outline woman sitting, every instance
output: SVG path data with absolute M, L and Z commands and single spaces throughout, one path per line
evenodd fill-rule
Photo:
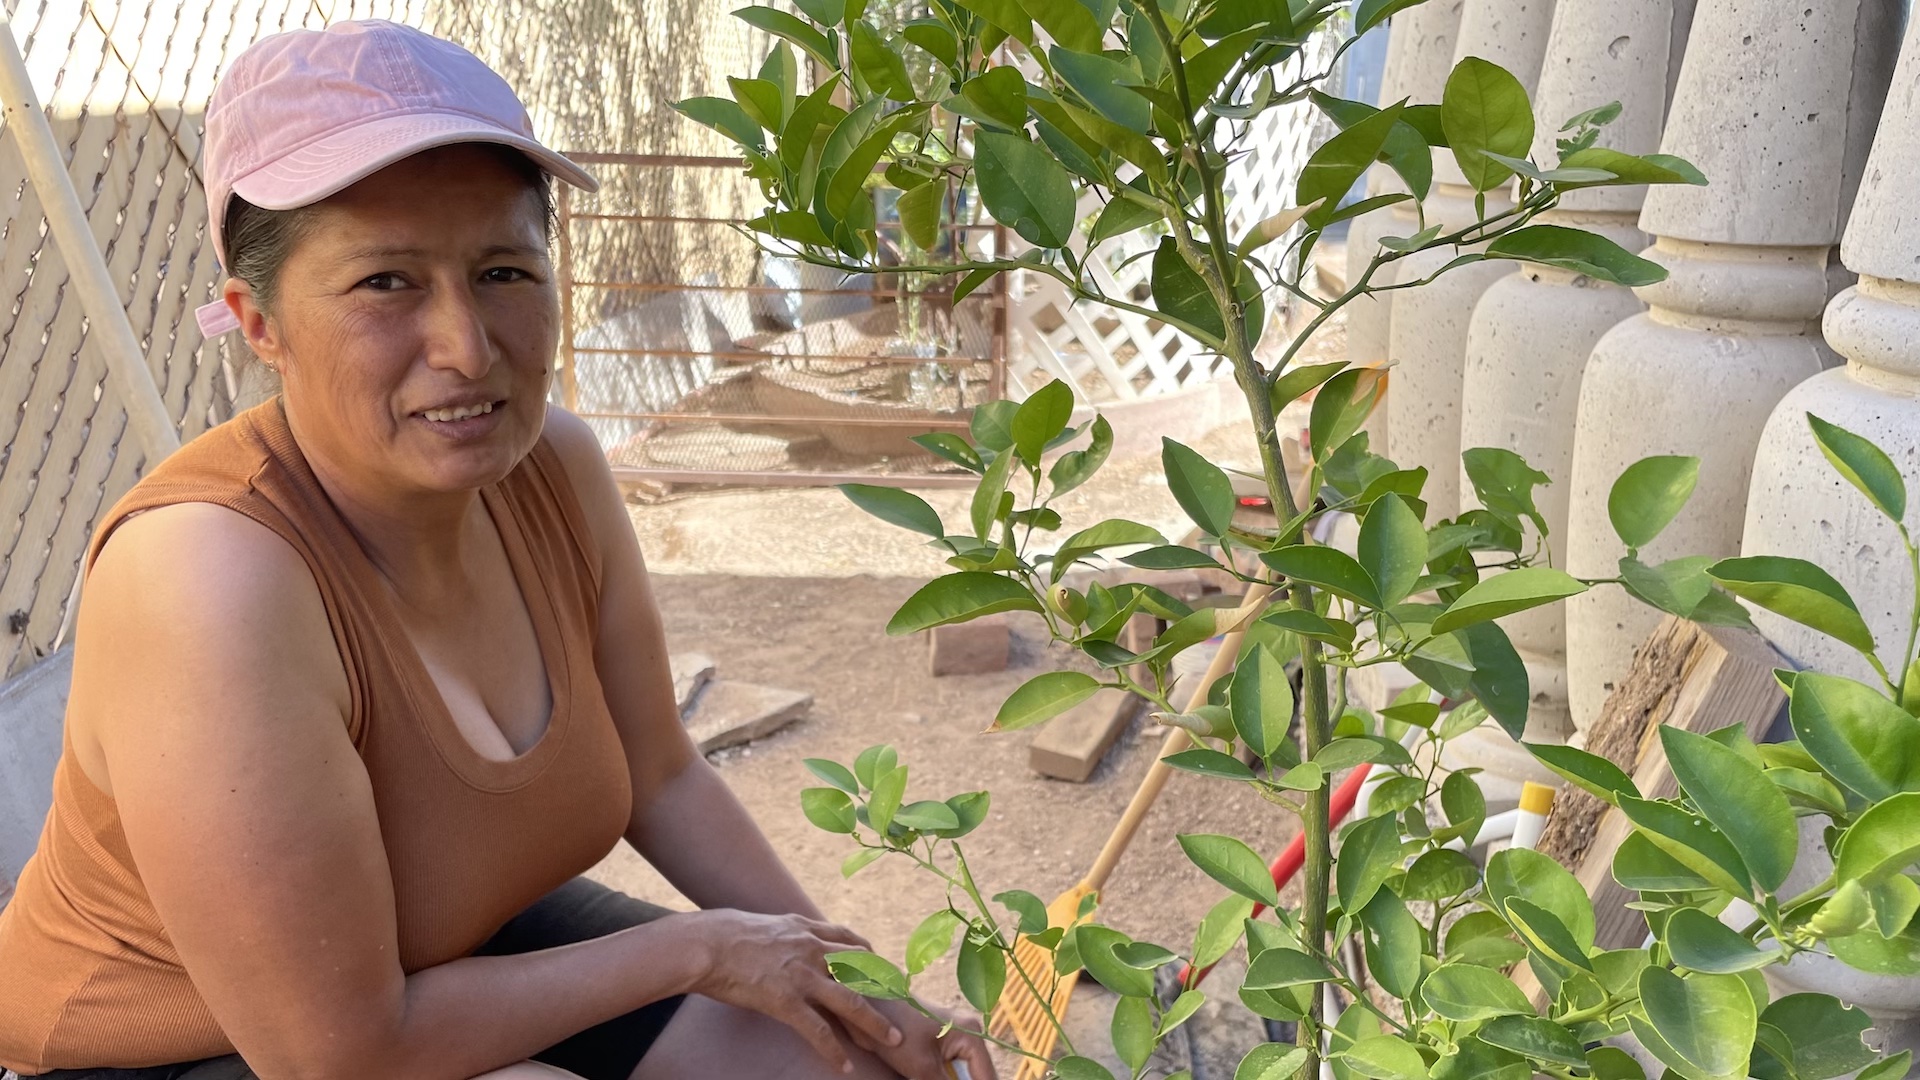
M 955 1059 L 990 1077 L 984 1044 L 896 1003 L 868 1002 L 828 978 L 823 956 L 864 943 L 823 918 L 680 726 L 658 614 L 624 505 L 595 439 L 581 421 L 546 404 L 560 322 L 550 247 L 550 177 L 592 191 L 593 179 L 537 141 L 511 88 L 465 50 L 400 25 L 368 21 L 273 36 L 248 49 L 222 78 L 207 115 L 204 172 L 228 312 L 284 391 L 164 460 L 104 518 L 92 543 L 53 811 L 0 925 L 0 1063 L 22 1077 L 113 1080 L 417 1080 L 578 1075 L 593 1080 L 862 1076 L 944 1080 Z M 624 837 L 702 911 L 674 915 L 578 878 Z

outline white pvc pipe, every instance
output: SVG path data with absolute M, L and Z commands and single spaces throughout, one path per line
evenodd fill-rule
M 179 438 L 134 333 L 31 82 L 7 12 L 0 8 L 0 103 L 22 153 L 27 174 L 41 200 L 48 222 L 90 323 L 87 344 L 102 351 L 111 384 L 127 412 L 129 424 L 147 456 L 149 467 L 179 447 Z

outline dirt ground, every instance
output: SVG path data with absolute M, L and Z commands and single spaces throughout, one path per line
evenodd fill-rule
M 802 882 L 829 914 L 870 936 L 878 951 L 899 961 L 913 926 L 942 903 L 940 883 L 901 860 L 884 859 L 845 882 L 837 870 L 852 844 L 811 827 L 799 810 L 799 790 L 814 784 L 801 759 L 818 756 L 848 762 L 869 744 L 892 743 L 911 770 L 908 798 L 940 798 L 984 787 L 994 794 L 990 818 L 964 845 L 985 894 L 1021 887 L 1049 900 L 1083 875 L 1150 763 L 1161 734 L 1144 716 L 1084 785 L 1042 779 L 1026 768 L 1028 733 L 982 735 L 1002 700 L 1025 679 L 1076 660 L 1064 647 L 1048 649 L 1039 618 L 1016 613 L 1010 669 L 992 675 L 930 677 L 925 636 L 889 638 L 882 629 L 896 606 L 943 565 L 911 534 L 865 517 L 831 489 L 710 493 L 632 507 L 632 517 L 649 560 L 673 649 L 709 652 L 718 663 L 718 676 L 802 690 L 816 697 L 808 718 L 749 747 L 715 755 L 713 761 Z M 1241 787 L 1176 773 L 1107 888 L 1102 921 L 1183 952 L 1199 919 L 1226 893 L 1183 858 L 1176 833 L 1209 832 L 1236 835 L 1263 853 L 1276 853 L 1292 833 L 1291 819 Z M 1122 515 L 1180 535 L 1185 521 L 1163 485 L 1158 457 L 1110 463 L 1096 481 L 1059 502 L 1067 530 Z M 625 845 L 595 872 L 604 881 L 662 903 L 685 903 Z M 1254 459 L 1250 428 L 1243 424 L 1216 430 L 1195 446 L 1218 461 Z M 921 977 L 927 999 L 961 1005 L 948 963 Z M 966 493 L 937 491 L 924 494 L 945 516 L 964 519 Z

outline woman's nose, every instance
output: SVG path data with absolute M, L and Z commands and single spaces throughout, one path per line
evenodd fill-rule
M 426 356 L 430 366 L 458 371 L 470 379 L 483 378 L 491 368 L 495 359 L 493 344 L 475 297 L 469 288 L 438 289 L 427 313 Z

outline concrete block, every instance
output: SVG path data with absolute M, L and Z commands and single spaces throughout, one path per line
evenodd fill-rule
M 743 744 L 773 733 L 803 716 L 811 708 L 812 694 L 758 685 L 721 680 L 712 682 L 701 695 L 691 715 L 685 719 L 685 727 L 702 754 Z
M 1006 618 L 997 616 L 988 616 L 965 623 L 934 627 L 930 633 L 930 658 L 931 674 L 935 676 L 997 672 L 1006 669 L 1010 647 L 1010 631 Z
M 1085 782 L 1132 720 L 1142 701 L 1138 696 L 1118 690 L 1103 689 L 1084 702 L 1048 723 L 1036 733 L 1030 745 L 1029 766 L 1041 775 L 1073 782 Z
M 709 655 L 699 652 L 670 654 L 669 661 L 677 706 L 683 718 L 687 715 L 701 689 L 711 680 L 716 670 L 715 660 Z

